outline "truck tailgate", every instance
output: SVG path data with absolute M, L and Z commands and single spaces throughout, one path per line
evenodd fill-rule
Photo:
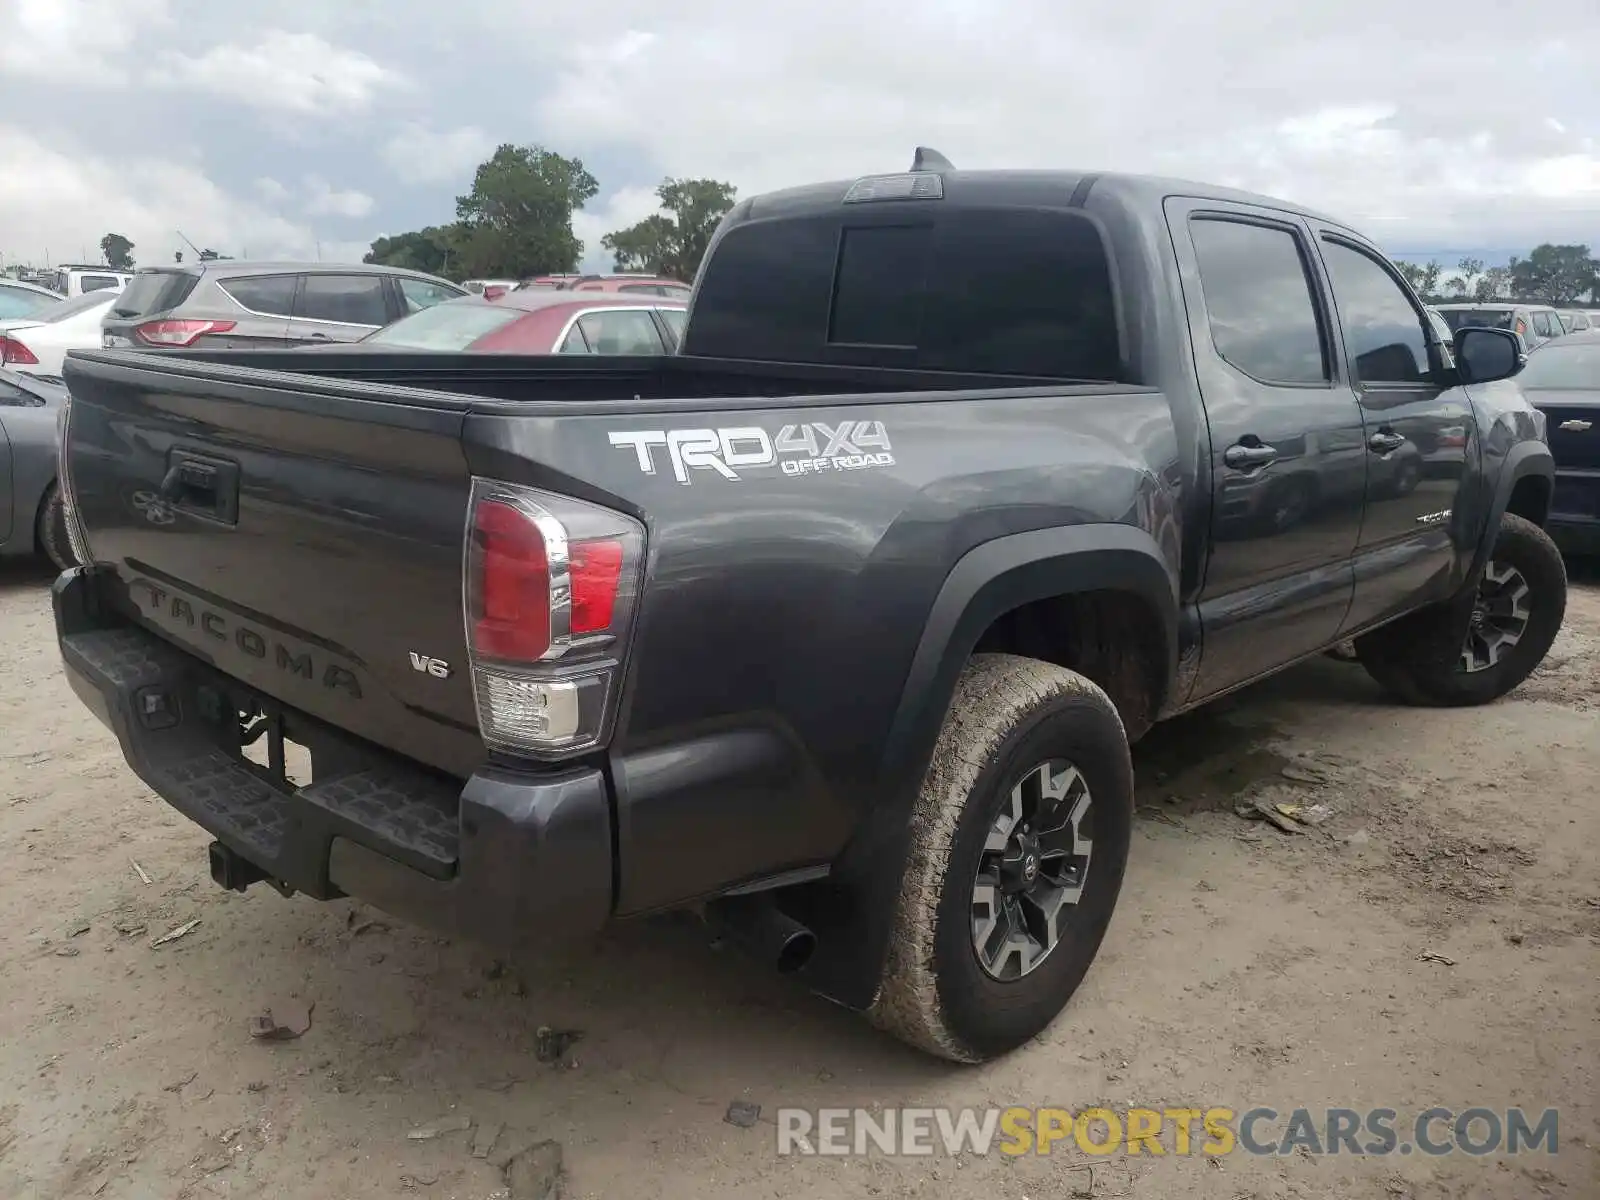
M 111 576 L 104 590 L 128 617 L 265 695 L 352 733 L 454 774 L 466 775 L 482 760 L 465 647 L 461 583 L 463 537 L 471 478 L 458 440 L 467 402 L 348 382 L 332 385 L 315 378 L 141 362 L 139 357 L 92 355 L 69 362 L 70 412 L 65 455 L 77 513 L 94 559 Z

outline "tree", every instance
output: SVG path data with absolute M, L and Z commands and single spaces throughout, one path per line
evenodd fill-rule
M 123 271 L 130 271 L 134 269 L 134 260 L 132 256 L 134 244 L 122 234 L 108 233 L 100 240 L 100 247 L 106 263 L 114 270 Z
M 1421 298 L 1427 299 L 1435 294 L 1442 271 L 1441 265 L 1436 261 L 1430 261 L 1424 265 L 1408 262 L 1397 263 L 1398 270 Z
M 457 215 L 460 228 L 458 246 L 463 270 L 474 276 L 520 277 L 575 271 L 585 247 L 572 230 L 572 214 L 597 193 L 599 184 L 579 159 L 568 159 L 537 145 L 517 146 L 506 142 L 477 168 L 471 192 L 457 198 Z
M 601 245 L 612 252 L 616 270 L 641 270 L 687 282 L 693 280 L 719 223 L 735 202 L 736 190 L 733 185 L 710 179 L 665 179 L 656 191 L 664 212 L 651 215 L 634 226 L 605 235 Z
M 1476 280 L 1483 274 L 1485 267 L 1484 261 L 1470 257 L 1464 257 L 1458 262 L 1459 277 L 1461 285 L 1458 293 L 1463 296 L 1473 293 Z
M 1509 267 L 1497 266 L 1487 268 L 1476 282 L 1473 291 L 1473 298 L 1480 303 L 1491 302 L 1506 294 L 1510 276 Z
M 1597 264 L 1587 245 L 1575 244 L 1558 245 L 1546 243 L 1534 248 L 1527 259 L 1514 259 L 1511 268 L 1512 293 L 1519 298 L 1539 300 L 1555 306 L 1566 306 L 1596 286 Z
M 462 233 L 460 225 L 452 224 L 445 226 L 432 226 L 375 240 L 362 260 L 367 263 L 393 266 L 456 279 L 464 278 L 458 268 L 460 257 L 458 246 Z

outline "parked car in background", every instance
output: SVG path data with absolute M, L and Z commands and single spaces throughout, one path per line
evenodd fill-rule
M 1548 527 L 1557 544 L 1570 553 L 1600 554 L 1600 329 L 1573 333 L 1530 354 L 1518 381 L 1530 402 L 1545 415 L 1547 437 L 1556 470 Z
M 692 289 L 690 285 L 668 278 L 637 274 L 579 276 L 552 280 L 555 286 L 563 290 L 587 292 L 594 291 L 654 295 L 687 301 Z M 518 287 L 526 290 L 531 286 L 545 286 L 538 281 L 531 281 Z
M 0 320 L 31 318 L 42 310 L 61 301 L 64 296 L 47 288 L 17 280 L 0 279 Z
M 66 518 L 57 482 L 57 416 L 66 393 L 62 381 L 0 369 L 0 558 L 41 553 L 63 570 L 76 564 L 65 525 Z
M 47 273 L 48 286 L 68 298 L 73 298 L 99 290 L 122 290 L 133 277 L 133 273 L 116 271 L 107 266 L 64 264 Z
M 22 373 L 59 378 L 66 352 L 71 349 L 92 349 L 102 345 L 101 321 L 121 288 L 93 291 L 46 307 L 30 319 L 0 321 L 0 365 Z
M 1453 332 L 1468 327 L 1512 329 L 1523 339 L 1526 348 L 1530 350 L 1550 340 L 1564 335 L 1566 331 L 1556 310 L 1548 306 L 1517 303 L 1474 303 L 1461 302 L 1440 304 L 1437 308 Z
M 647 303 L 550 289 L 517 289 L 494 301 L 474 296 L 413 314 L 363 338 L 362 345 L 392 349 L 528 354 L 656 355 L 675 352 L 685 326 L 687 305 L 682 301 L 656 298 Z
M 518 286 L 518 281 L 514 279 L 469 279 L 462 282 L 462 287 L 470 294 L 484 296 L 489 299 L 495 299 Z
M 1584 310 L 1558 310 L 1558 314 L 1563 325 L 1568 333 L 1587 331 L 1593 327 L 1591 314 Z
M 468 294 L 456 284 L 424 273 L 372 264 L 270 263 L 217 260 L 141 269 L 109 309 L 103 325 L 103 347 L 247 349 L 277 348 L 305 344 L 354 342 L 409 313 Z

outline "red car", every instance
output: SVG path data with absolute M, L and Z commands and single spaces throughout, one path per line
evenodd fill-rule
M 654 296 L 633 300 L 614 295 L 575 295 L 572 291 L 522 287 L 494 300 L 471 296 L 442 303 L 409 315 L 361 339 L 364 345 L 402 349 L 520 354 L 583 353 L 614 355 L 656 355 L 675 352 L 684 327 L 687 307 L 685 301 Z

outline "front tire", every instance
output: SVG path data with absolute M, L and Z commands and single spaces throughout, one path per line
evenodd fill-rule
M 57 484 L 52 483 L 47 489 L 41 502 L 37 519 L 36 542 L 39 549 L 59 571 L 66 571 L 78 565 L 67 530 L 65 504 Z
M 1356 649 L 1367 672 L 1400 701 L 1419 706 L 1470 706 L 1492 702 L 1520 685 L 1543 660 L 1563 624 L 1568 580 L 1560 552 L 1544 530 L 1517 514 L 1505 514 L 1482 576 L 1470 595 L 1441 615 L 1437 612 L 1420 613 L 1356 640 Z
M 868 1014 L 874 1024 L 924 1051 L 952 1061 L 978 1062 L 1006 1053 L 1037 1035 L 1057 1016 L 1083 980 L 1103 938 L 1122 885 L 1133 825 L 1133 775 L 1125 731 L 1115 706 L 1098 686 L 1074 672 L 1040 661 L 1000 653 L 974 655 L 958 682 L 914 811 L 911 842 L 879 993 Z

